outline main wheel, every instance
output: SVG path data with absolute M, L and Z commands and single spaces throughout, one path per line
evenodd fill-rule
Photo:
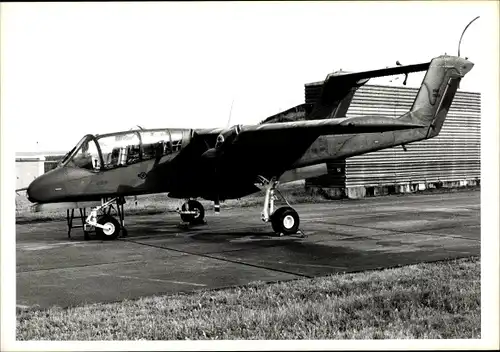
M 300 219 L 298 213 L 294 209 L 290 207 L 283 207 L 276 210 L 271 216 L 271 221 L 272 227 L 275 232 L 279 234 L 289 235 L 297 233 L 298 227 L 299 229 Z
M 118 221 L 113 217 L 109 215 L 104 215 L 97 220 L 97 223 L 103 225 L 105 228 L 96 227 L 96 234 L 103 240 L 113 240 L 117 238 L 120 232 L 120 225 Z
M 203 223 L 205 213 L 203 205 L 199 202 L 195 200 L 189 200 L 189 201 L 183 204 L 182 207 L 182 211 L 194 211 L 197 213 L 195 214 L 181 214 L 181 217 L 182 221 L 192 223 Z

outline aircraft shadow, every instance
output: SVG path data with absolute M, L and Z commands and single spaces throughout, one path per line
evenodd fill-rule
M 187 227 L 179 226 L 179 221 L 158 220 L 151 219 L 128 226 L 128 240 L 141 239 L 149 239 L 179 242 L 187 241 L 192 242 L 218 244 L 225 244 L 238 246 L 253 245 L 264 246 L 285 245 L 292 242 L 304 240 L 300 234 L 280 237 L 273 232 L 268 225 L 239 227 L 231 226 L 217 226 L 217 224 L 211 224 L 191 225 Z

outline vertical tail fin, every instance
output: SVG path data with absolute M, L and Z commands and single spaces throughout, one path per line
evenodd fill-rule
M 305 85 L 306 103 L 311 103 L 313 109 L 306 116 L 306 120 L 311 120 L 337 118 L 345 117 L 355 94 L 356 90 L 368 82 L 369 78 L 362 77 L 365 74 L 370 74 L 372 71 L 357 73 L 353 73 L 345 71 L 337 71 L 327 75 L 326 80 L 322 82 L 310 83 Z
M 474 64 L 466 59 L 454 56 L 448 56 L 444 55 L 433 59 L 431 62 L 412 107 L 409 112 L 400 118 L 429 126 L 427 133 L 426 138 L 431 138 L 438 135 L 442 127 L 447 114 L 459 85 L 460 80 L 471 70 Z

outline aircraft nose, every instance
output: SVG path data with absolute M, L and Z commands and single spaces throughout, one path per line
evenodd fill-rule
M 56 169 L 48 172 L 38 177 L 29 184 L 27 191 L 28 200 L 33 203 L 37 202 L 41 203 L 45 202 L 49 202 L 53 199 L 56 194 L 54 193 L 58 190 L 57 185 L 59 179 L 58 175 L 60 174 L 61 170 Z
M 27 194 L 28 200 L 33 203 L 38 202 L 43 202 L 45 186 L 43 185 L 45 184 L 44 179 L 46 175 L 41 175 L 31 182 L 29 186 L 28 185 Z

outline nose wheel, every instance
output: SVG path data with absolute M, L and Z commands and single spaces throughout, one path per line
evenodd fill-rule
M 104 215 L 97 220 L 97 223 L 103 227 L 96 227 L 96 234 L 103 240 L 113 240 L 117 238 L 120 232 L 120 228 L 121 228 L 120 224 L 117 219 L 110 215 Z
M 102 240 L 115 240 L 121 235 L 121 237 L 127 237 L 127 231 L 124 226 L 124 211 L 123 206 L 126 200 L 122 197 L 118 197 L 110 200 L 102 199 L 101 205 L 91 209 L 90 213 L 86 219 L 84 226 L 85 240 L 89 240 L 90 238 L 88 234 L 90 230 L 95 230 L 96 235 Z M 114 202 L 116 205 L 116 211 L 118 219 L 112 216 L 111 212 L 114 208 Z

